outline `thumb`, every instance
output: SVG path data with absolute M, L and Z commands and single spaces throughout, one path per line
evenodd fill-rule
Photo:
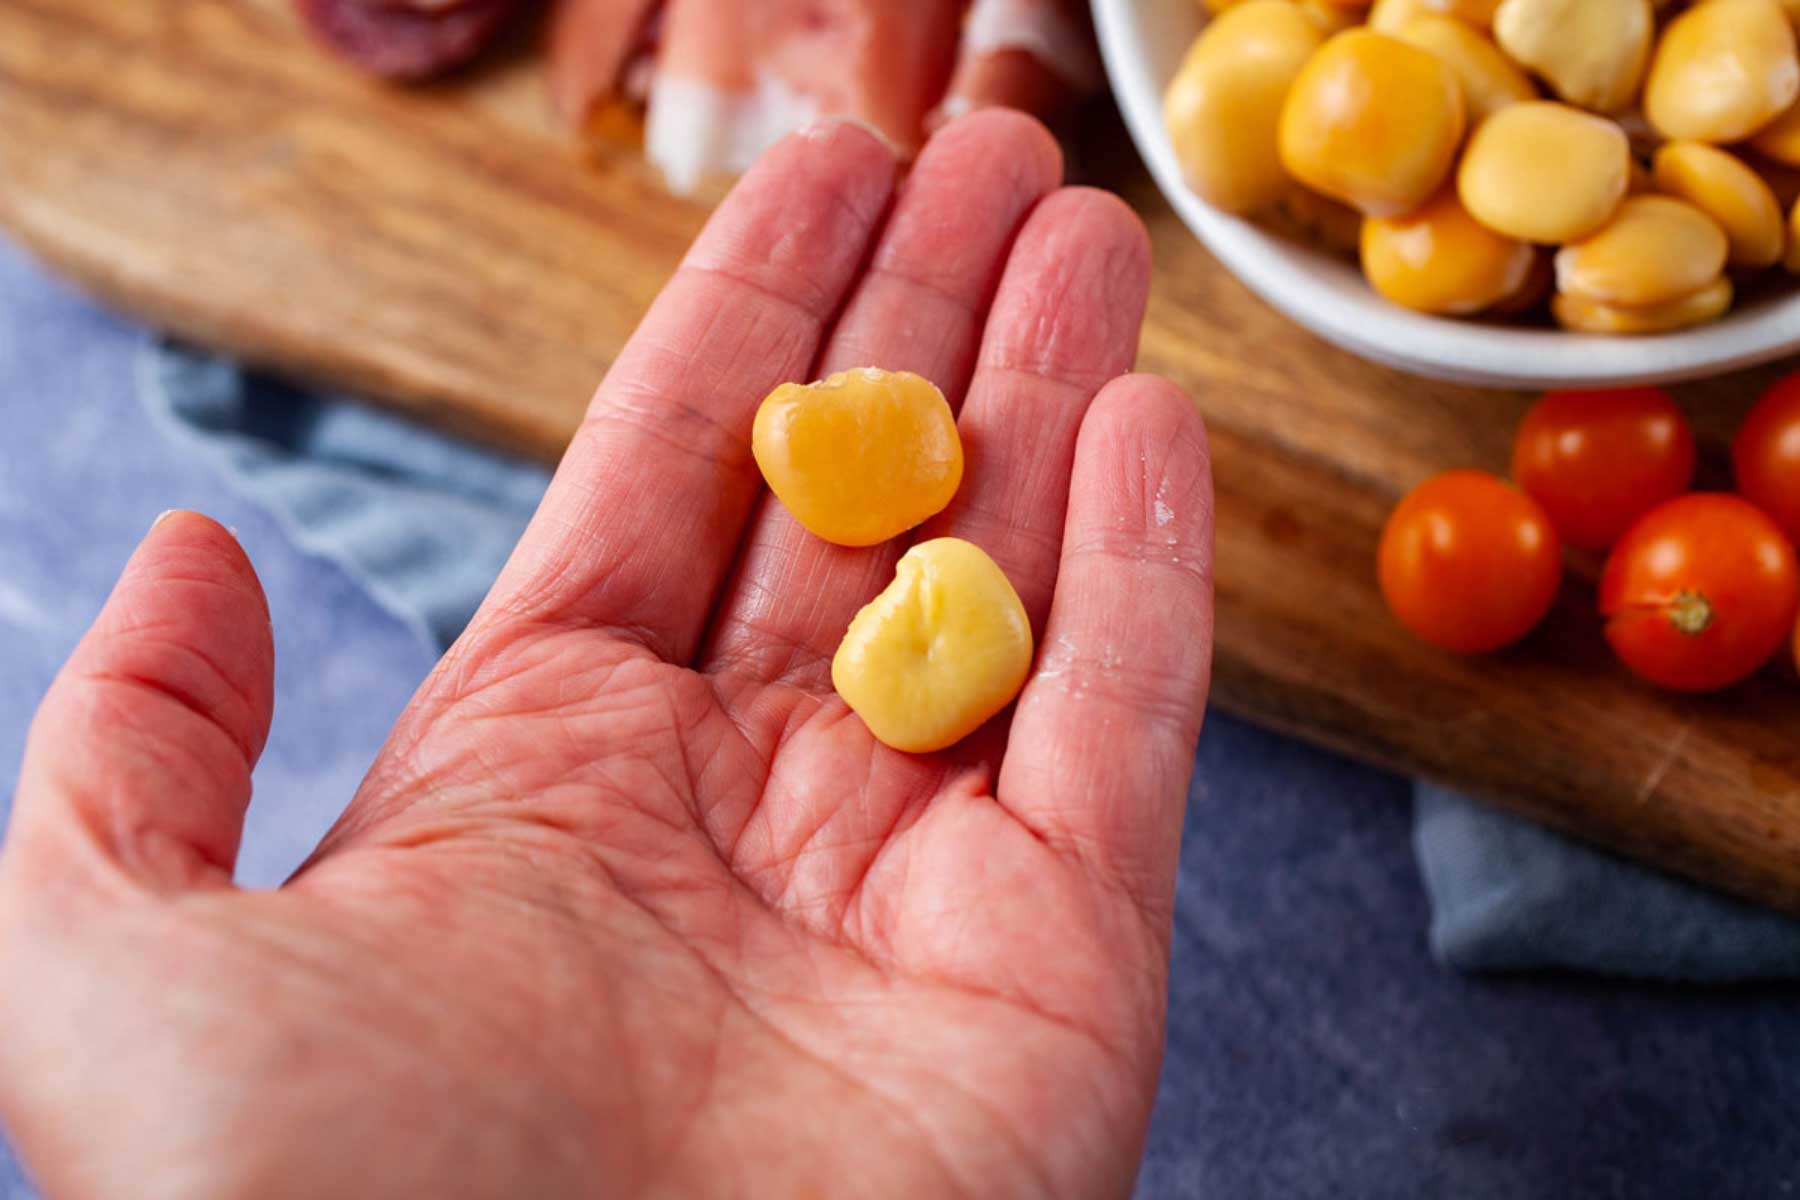
M 272 709 L 273 653 L 267 606 L 253 568 L 232 534 L 205 516 L 177 511 L 159 518 L 133 555 L 101 613 L 55 681 L 31 725 L 6 850 L 6 866 L 63 877 L 88 864 L 158 891 L 229 883 L 251 787 L 251 771 L 266 739 Z

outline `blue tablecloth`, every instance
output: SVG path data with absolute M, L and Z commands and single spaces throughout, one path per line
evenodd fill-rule
M 1339 1197 L 1786 1196 L 1800 1191 L 1800 989 L 1773 986 L 1705 991 L 1554 979 L 1480 981 L 1442 971 L 1429 954 L 1427 904 L 1412 857 L 1411 785 L 1214 714 L 1201 744 L 1184 837 L 1165 1070 L 1140 1187 L 1142 1196 Z M 235 495 L 150 422 L 138 400 L 145 333 L 97 311 L 0 243 L 0 395 L 8 436 L 0 450 L 0 815 L 5 814 L 30 713 L 151 518 L 168 506 L 198 507 L 236 527 L 268 589 L 277 639 L 277 713 L 247 830 L 242 876 L 273 883 L 300 859 L 351 792 L 391 720 L 431 663 L 418 623 L 398 620 L 333 562 L 306 552 L 262 508 Z M 0 1143 L 0 1197 L 29 1196 Z

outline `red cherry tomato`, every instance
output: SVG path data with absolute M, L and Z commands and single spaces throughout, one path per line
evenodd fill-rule
M 1643 513 L 1689 489 L 1696 459 L 1695 440 L 1687 419 L 1665 391 L 1649 387 L 1599 391 L 1550 391 L 1528 411 L 1516 434 L 1511 472 L 1516 483 L 1541 504 L 1564 540 L 1571 545 L 1597 552 L 1609 548 Z
M 1733 462 L 1738 491 L 1775 520 L 1792 540 L 1800 540 L 1800 370 L 1775 382 L 1748 415 L 1733 443 Z
M 1792 546 L 1776 523 L 1750 503 L 1728 494 L 1696 493 L 1668 502 L 1643 517 L 1615 547 L 1602 573 L 1599 597 L 1607 638 L 1620 658 L 1636 673 L 1659 686 L 1682 691 L 1712 691 L 1749 677 L 1779 651 L 1793 631 L 1800 604 L 1800 571 Z
M 1541 621 L 1554 601 L 1561 577 L 1561 548 L 1556 532 L 1539 505 L 1528 496 L 1492 475 L 1476 471 L 1452 471 L 1426 481 L 1403 499 L 1387 520 L 1378 549 L 1378 579 L 1388 606 L 1400 622 L 1426 642 L 1458 653 L 1478 653 L 1497 649 L 1523 638 Z

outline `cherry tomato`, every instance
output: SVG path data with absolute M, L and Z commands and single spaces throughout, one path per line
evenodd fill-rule
M 1775 382 L 1749 414 L 1733 442 L 1734 471 L 1739 492 L 1777 521 L 1791 540 L 1800 540 L 1800 370 Z
M 1541 621 L 1554 601 L 1561 575 L 1561 547 L 1554 527 L 1535 500 L 1493 476 L 1479 471 L 1452 471 L 1426 481 L 1404 498 L 1387 520 L 1378 549 L 1379 581 L 1388 606 L 1400 622 L 1426 642 L 1458 653 L 1478 653 L 1496 649 L 1521 639 Z
M 1645 511 L 1688 490 L 1695 469 L 1695 440 L 1687 419 L 1665 391 L 1649 387 L 1599 391 L 1550 391 L 1528 411 L 1516 434 L 1511 468 L 1515 482 L 1542 505 L 1563 539 L 1571 545 L 1597 552 L 1609 548 Z
M 1615 547 L 1602 573 L 1599 598 L 1608 640 L 1625 664 L 1648 681 L 1674 690 L 1707 692 L 1747 678 L 1776 654 L 1793 631 L 1800 604 L 1800 571 L 1792 546 L 1773 520 L 1742 498 L 1720 493 L 1696 493 L 1668 502 L 1645 515 Z

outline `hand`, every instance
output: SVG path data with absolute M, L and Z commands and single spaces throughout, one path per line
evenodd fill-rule
M 948 126 L 897 191 L 889 152 L 851 125 L 797 134 L 771 151 L 719 210 L 604 381 L 529 531 L 468 630 L 421 688 L 340 821 L 285 888 L 239 892 L 229 882 L 252 772 L 270 720 L 272 660 L 265 603 L 235 540 L 205 517 L 180 513 L 155 525 L 37 715 L 0 868 L 0 1112 L 27 1165 L 53 1197 L 726 1195 L 773 1196 L 1096 1196 L 1129 1190 L 1157 1078 L 1180 813 L 1208 681 L 1212 494 L 1202 421 L 1172 385 L 1129 376 L 1148 283 L 1143 229 L 1116 198 L 1058 185 L 1055 144 L 1025 117 L 991 112 Z M 754 407 L 775 384 L 866 363 L 922 372 L 958 401 L 970 468 L 955 506 L 919 533 L 970 537 L 1008 570 L 1041 637 L 1035 670 L 1015 708 L 950 752 L 912 757 L 879 746 L 830 690 L 828 662 L 849 617 L 889 579 L 900 546 L 846 551 L 811 538 L 762 492 L 747 442 Z

